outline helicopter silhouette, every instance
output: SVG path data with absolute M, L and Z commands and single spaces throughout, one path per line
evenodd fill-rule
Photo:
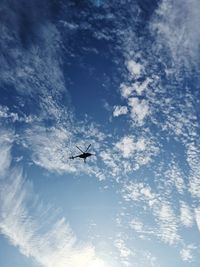
M 78 158 L 78 157 L 83 159 L 84 161 L 84 163 L 86 163 L 86 159 L 91 156 L 95 154 L 93 154 L 88 152 L 89 148 L 90 148 L 91 144 L 90 144 L 85 151 L 84 151 L 77 146 L 76 146 L 82 153 L 83 154 L 78 154 L 80 155 L 70 157 L 69 159 L 73 159 Z

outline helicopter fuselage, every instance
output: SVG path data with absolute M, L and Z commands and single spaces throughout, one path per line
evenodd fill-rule
M 88 157 L 92 156 L 92 154 L 90 153 L 84 153 L 77 156 L 84 159 L 86 159 Z

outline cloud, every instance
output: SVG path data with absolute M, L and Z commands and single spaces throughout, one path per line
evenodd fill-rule
M 145 184 L 141 182 L 142 183 L 132 182 L 127 183 L 129 184 L 124 185 L 123 191 L 123 195 L 126 200 L 141 201 L 146 201 L 149 203 L 151 203 L 152 200 L 156 200 L 156 195 L 152 190 L 150 186 Z M 151 207 L 151 204 L 150 205 Z
M 146 118 L 151 115 L 150 108 L 150 101 L 153 102 L 151 98 L 148 97 L 149 91 L 147 90 L 149 86 L 152 82 L 153 85 L 153 79 L 147 76 L 143 82 L 136 81 L 138 82 L 132 82 L 128 81 L 125 83 L 121 83 L 120 88 L 120 90 L 121 96 L 127 100 L 127 106 L 123 106 L 123 114 L 127 114 L 128 108 L 130 111 L 130 116 L 135 125 L 138 126 L 144 125 L 145 123 Z M 119 108 L 117 108 L 117 113 L 119 113 Z M 122 107 L 121 106 L 117 106 L 117 107 L 121 107 L 121 111 L 122 111 Z M 145 97 L 141 98 L 142 94 Z M 116 109 L 115 105 L 114 110 Z
M 6 51 L 10 46 L 9 53 L 1 54 L 0 80 L 2 88 L 12 88 L 13 98 L 14 102 L 9 112 L 1 114 L 14 121 L 28 120 L 39 117 L 37 120 L 41 121 L 41 119 L 48 120 L 60 120 L 70 113 L 66 107 L 61 104 L 61 100 L 65 98 L 65 104 L 69 100 L 68 93 L 65 87 L 65 80 L 61 65 L 61 51 L 60 47 L 61 41 L 61 36 L 56 26 L 47 19 L 46 15 L 41 16 L 41 12 L 48 13 L 44 5 L 41 9 L 38 1 L 24 5 L 21 0 L 11 8 L 8 3 L 3 3 L 4 14 L 11 14 L 7 16 L 1 16 L 1 30 L 0 47 L 2 51 Z M 23 114 L 32 111 L 30 117 Z M 20 115 L 12 111 L 15 107 Z
M 182 249 L 180 252 L 181 257 L 183 261 L 190 262 L 191 262 L 192 258 L 193 258 L 191 254 L 191 250 L 187 249 Z
M 144 91 L 148 89 L 148 85 L 152 82 L 152 79 L 148 77 L 147 77 L 144 82 L 141 83 L 139 82 L 134 83 L 133 86 L 134 89 L 137 94 L 137 95 L 141 95 L 145 92 Z
M 44 206 L 41 211 L 34 207 L 36 209 L 35 214 L 31 214 L 27 206 L 28 202 L 35 202 L 34 197 L 29 200 L 29 195 L 30 195 L 28 182 L 23 179 L 21 171 L 15 170 L 10 174 L 9 183 L 4 184 L 3 192 L 1 189 L 1 216 L 0 228 L 2 233 L 10 240 L 11 244 L 18 247 L 21 253 L 28 257 L 32 257 L 40 264 L 45 267 L 57 266 L 60 267 L 68 266 L 72 267 L 77 266 L 83 267 L 84 266 L 93 266 L 104 267 L 105 263 L 95 255 L 95 251 L 92 246 L 85 244 L 80 244 L 77 240 L 71 229 L 64 218 L 56 219 L 55 222 L 50 225 L 46 222 L 52 221 L 51 212 L 46 215 Z
M 130 225 L 131 229 L 133 229 L 137 232 L 143 232 L 143 230 L 144 226 L 142 221 L 137 218 L 135 218 L 131 220 Z
M 156 210 L 157 220 L 158 218 L 158 223 L 160 228 L 160 232 L 159 234 L 161 239 L 166 243 L 171 244 L 169 245 L 176 244 L 180 239 L 180 237 L 178 233 L 178 225 L 177 221 L 176 216 L 170 204 L 168 203 L 163 203 L 159 205 L 159 210 Z
M 72 135 L 71 131 L 66 128 L 60 127 L 59 128 L 53 127 L 49 127 L 47 128 L 43 126 L 36 125 L 26 131 L 25 140 L 22 142 L 29 147 L 31 150 L 32 155 L 32 159 L 35 164 L 40 166 L 50 171 L 65 172 L 63 171 L 72 172 L 72 173 L 76 171 L 75 167 L 69 159 L 70 155 L 70 148 L 71 150 L 70 144 L 72 139 Z M 66 144 L 69 144 L 67 149 Z
M 135 97 L 132 97 L 128 99 L 128 105 L 130 106 L 131 110 L 131 116 L 134 121 L 139 122 L 137 123 L 141 125 L 143 124 L 145 119 L 150 113 L 149 105 L 147 101 L 148 100 L 139 100 L 139 99 Z
M 191 227 L 193 224 L 194 216 L 192 211 L 188 204 L 184 202 L 181 202 L 180 213 L 180 219 L 183 225 L 187 227 Z
M 171 194 L 172 192 L 170 191 L 174 189 L 174 187 L 175 187 L 178 193 L 183 195 L 186 190 L 186 187 L 184 179 L 185 178 L 180 168 L 175 160 L 173 159 L 170 163 L 170 167 L 168 168 L 167 169 L 164 174 L 167 180 L 166 186 L 165 189 L 167 192 L 167 187 L 169 188 L 170 192 Z
M 21 169 L 9 166 L 11 161 L 10 156 L 10 151 L 11 147 L 7 138 L 1 135 L 1 139 L 4 149 L 1 155 L 3 158 L 1 167 L 1 174 L 4 173 L 4 177 L 0 181 L 1 185 L 0 190 L 0 199 L 1 203 L 0 212 L 0 231 L 8 239 L 10 243 L 18 248 L 21 253 L 27 257 L 33 258 L 39 265 L 46 267 L 51 267 L 55 266 L 62 267 L 66 266 L 73 267 L 107 267 L 106 263 L 96 255 L 95 249 L 91 244 L 80 243 L 65 218 L 59 216 L 56 210 L 39 202 L 39 197 L 34 194 L 33 187 L 30 181 L 24 178 Z
M 22 114 L 21 116 L 16 112 L 11 112 L 9 108 L 6 106 L 4 106 L 0 105 L 0 118 L 1 120 L 13 123 L 18 122 L 30 123 L 38 121 L 40 121 L 40 120 L 37 116 L 33 116 L 31 115 L 27 116 L 26 114 Z
M 133 173 L 134 170 L 138 170 L 140 167 L 148 164 L 152 161 L 154 157 L 158 152 L 158 148 L 154 144 L 154 140 L 149 137 L 144 135 L 140 137 L 133 135 L 126 135 L 121 137 L 118 141 L 113 141 L 113 147 L 107 146 L 104 151 L 100 152 L 100 156 L 107 168 L 105 173 L 108 175 L 114 176 L 117 180 L 126 175 Z
M 118 239 L 116 240 L 115 240 L 114 244 L 117 249 L 119 250 L 120 254 L 121 257 L 123 258 L 127 258 L 132 254 L 131 250 L 127 248 L 123 239 Z
M 194 257 L 193 253 L 195 249 L 196 251 L 197 247 L 195 245 L 191 244 L 189 245 L 188 245 L 181 249 L 180 254 L 182 260 L 186 262 L 190 263 L 194 261 Z
M 190 167 L 189 184 L 189 190 L 191 194 L 194 198 L 196 198 L 200 197 L 200 172 L 199 174 L 200 168 L 199 169 L 200 163 L 200 158 L 199 153 L 200 147 L 193 142 L 191 143 L 187 143 L 187 147 L 186 145 L 187 151 L 186 149 L 187 157 L 187 161 Z
M 134 152 L 139 151 L 144 151 L 146 147 L 145 140 L 142 138 L 137 141 L 135 141 L 133 137 L 129 136 L 124 136 L 120 141 L 115 144 L 116 148 L 120 150 L 122 153 L 123 157 L 127 158 L 131 156 Z
M 114 242 L 114 245 L 117 249 L 119 252 L 119 262 L 122 264 L 119 266 L 147 266 L 145 265 L 152 266 L 159 266 L 157 259 L 150 251 L 144 249 L 137 249 L 137 247 L 135 244 L 133 248 L 129 243 L 129 247 L 124 237 L 121 236 L 124 234 L 120 233 L 119 232 L 118 237 Z
M 133 78 L 140 76 L 140 75 L 142 71 L 143 67 L 140 63 L 134 61 L 134 60 L 130 60 L 126 62 L 126 66 L 128 70 Z
M 133 85 L 129 86 L 123 83 L 120 85 L 120 90 L 122 97 L 126 98 L 126 99 L 133 93 L 134 89 Z
M 3 129 L 1 129 L 0 132 L 0 169 L 0 180 L 4 177 L 8 170 L 11 163 L 12 158 L 11 155 L 11 150 L 12 144 L 14 140 L 14 135 L 11 131 Z
M 95 155 L 89 158 L 90 164 L 86 164 L 79 158 L 72 160 L 68 158 L 74 155 L 79 155 L 80 151 L 76 147 L 76 145 L 85 150 L 91 142 L 91 152 L 93 153 L 97 150 L 99 150 L 102 143 L 106 138 L 105 134 L 98 129 L 93 123 L 88 124 L 86 123 L 78 123 L 73 121 L 67 120 L 62 124 L 56 124 L 53 126 L 46 126 L 42 124 L 35 124 L 27 129 L 20 141 L 21 145 L 30 152 L 30 158 L 33 163 L 51 172 L 55 172 L 59 174 L 68 173 L 76 175 L 81 174 L 86 174 L 90 176 L 96 177 L 99 181 L 104 180 L 108 173 L 106 169 L 104 170 L 99 166 Z M 80 140 L 80 134 L 85 136 L 85 140 Z
M 144 225 L 141 222 L 133 219 L 133 222 L 129 224 L 131 228 L 140 233 L 147 235 L 151 235 L 155 236 L 160 239 L 165 243 L 170 244 L 168 245 L 173 245 L 177 244 L 180 240 L 180 236 L 178 232 L 179 225 L 178 224 L 178 220 L 176 215 L 172 207 L 170 202 L 164 200 L 159 194 L 154 192 L 151 187 L 147 184 L 134 182 L 130 182 L 124 185 L 122 192 L 123 196 L 126 201 L 130 201 L 137 202 L 137 207 L 140 207 L 143 212 L 143 214 L 146 209 L 148 216 L 153 216 L 156 226 L 151 228 L 142 226 Z
M 118 117 L 118 116 L 127 114 L 128 112 L 128 108 L 125 106 L 114 106 L 113 115 L 114 117 Z
M 168 0 L 162 0 L 151 25 L 151 28 L 156 31 L 157 39 L 157 45 L 161 44 L 169 49 L 172 57 L 175 63 L 181 64 L 182 63 L 189 67 L 189 66 L 194 64 L 198 64 L 199 60 L 200 34 L 200 30 L 198 25 L 200 24 L 200 20 L 198 12 L 200 8 L 200 3 L 198 0 L 184 1 L 180 0 L 176 1 Z
M 200 208 L 198 207 L 199 208 L 195 208 L 195 217 L 197 226 L 199 231 L 200 231 Z
M 77 24 L 68 22 L 69 21 L 60 20 L 59 23 L 61 23 L 63 26 L 71 31 L 74 31 L 78 29 L 79 27 Z

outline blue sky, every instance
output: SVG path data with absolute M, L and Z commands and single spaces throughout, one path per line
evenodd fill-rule
M 200 262 L 200 169 L 199 76 L 200 20 L 199 16 L 200 4 L 198 0 L 106 1 L 56 1 L 50 0 L 29 2 L 8 0 L 0 4 L 1 21 L 0 50 L 0 183 L 0 261 L 4 267 L 16 266 L 51 267 L 96 267 L 187 266 L 198 267 Z M 91 143 L 90 152 L 95 154 L 84 163 L 81 159 L 68 159 L 79 152 L 76 147 L 86 148 Z

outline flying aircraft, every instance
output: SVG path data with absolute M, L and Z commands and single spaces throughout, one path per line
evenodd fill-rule
M 89 148 L 90 148 L 91 144 L 90 144 L 85 151 L 84 151 L 77 146 L 76 146 L 82 153 L 83 154 L 78 154 L 80 155 L 70 157 L 69 159 L 74 159 L 79 157 L 80 158 L 84 159 L 84 163 L 86 163 L 87 156 L 88 157 L 89 157 L 93 155 L 95 154 L 93 154 L 88 152 Z

